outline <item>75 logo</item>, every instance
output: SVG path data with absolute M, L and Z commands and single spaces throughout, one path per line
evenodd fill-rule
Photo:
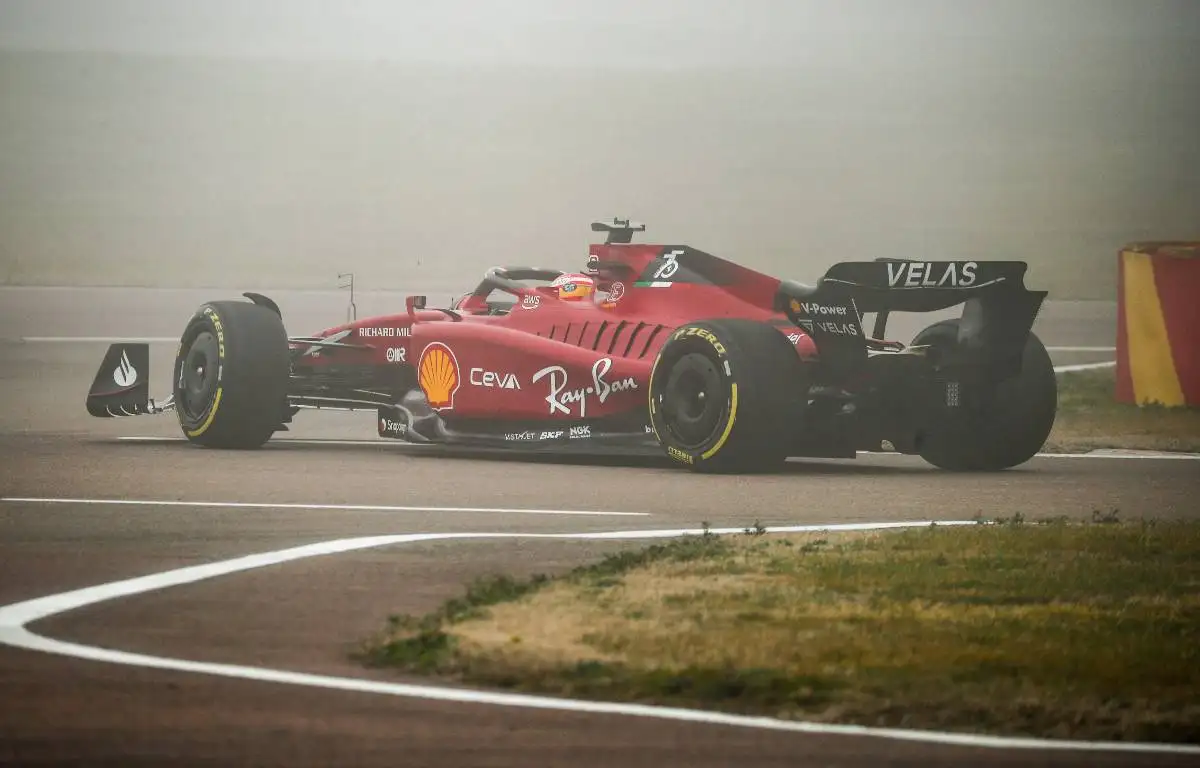
M 661 258 L 662 262 L 653 275 L 653 280 L 668 280 L 678 272 L 679 267 L 678 256 L 683 255 L 684 251 L 677 249 L 663 254 Z

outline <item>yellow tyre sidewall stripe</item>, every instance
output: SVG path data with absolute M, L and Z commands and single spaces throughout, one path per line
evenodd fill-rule
M 709 449 L 701 454 L 701 460 L 707 460 L 713 456 L 725 445 L 732 431 L 736 419 L 738 400 L 738 388 L 736 382 L 731 382 L 730 410 L 724 430 L 722 434 L 715 444 Z
M 209 429 L 218 411 L 222 397 L 223 388 L 218 388 L 214 398 L 213 403 L 205 420 L 198 428 L 187 433 L 189 437 L 197 437 L 201 435 Z
M 187 436 L 194 438 L 202 435 L 209 430 L 219 410 L 223 392 L 223 386 L 220 381 L 223 374 L 225 359 L 225 346 L 224 324 L 216 310 L 210 306 L 206 306 L 203 310 L 203 314 L 209 317 L 218 340 L 218 386 L 213 401 L 206 418 L 197 428 L 187 431 Z

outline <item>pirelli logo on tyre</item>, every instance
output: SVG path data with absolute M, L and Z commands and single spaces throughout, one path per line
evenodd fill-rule
M 691 336 L 695 336 L 703 339 L 709 342 L 717 352 L 717 353 L 723 357 L 727 356 L 727 351 L 724 345 L 718 339 L 715 334 L 705 329 L 693 326 L 680 329 L 674 332 L 672 339 L 679 339 Z
M 670 457 L 675 460 L 689 465 L 694 464 L 695 458 L 690 454 L 673 446 L 667 446 L 667 452 Z
M 678 329 L 671 335 L 671 340 L 677 340 L 692 337 L 700 338 L 709 343 L 720 358 L 726 376 L 732 376 L 732 368 L 726 347 L 717 337 L 714 333 L 706 329 L 693 326 Z
M 214 328 L 218 344 L 218 360 L 223 363 L 225 359 L 225 336 L 224 327 L 220 318 L 216 311 L 211 307 L 204 307 L 204 313 L 210 320 Z M 223 368 L 218 370 L 218 381 L 220 381 L 221 375 Z

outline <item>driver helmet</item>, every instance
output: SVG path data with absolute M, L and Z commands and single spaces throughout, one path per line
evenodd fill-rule
M 574 302 L 588 300 L 595 294 L 595 283 L 593 278 L 583 274 L 564 274 L 554 280 L 550 287 L 557 289 L 559 300 Z

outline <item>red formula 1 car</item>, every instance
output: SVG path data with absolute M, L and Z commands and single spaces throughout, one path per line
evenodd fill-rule
M 259 448 L 305 407 L 378 411 L 378 436 L 411 442 L 559 451 L 603 446 L 664 452 L 681 465 L 699 471 L 754 471 L 777 466 L 788 457 L 854 458 L 857 451 L 893 450 L 920 455 L 935 466 L 957 470 L 998 470 L 1025 462 L 1041 448 L 1055 419 L 1057 394 L 1051 360 L 1031 327 L 1046 293 L 1024 288 L 1025 262 L 885 260 L 835 263 L 814 286 L 777 279 L 688 246 L 632 244 L 644 226 L 619 219 L 591 225 L 607 242 L 591 246 L 587 265 L 577 273 L 526 267 L 492 268 L 474 290 L 446 308 L 428 308 L 424 296 L 408 296 L 404 312 L 356 320 L 306 337 L 287 337 L 279 307 L 264 295 L 203 304 L 185 327 L 176 356 L 172 394 L 160 403 L 150 399 L 146 378 L 149 351 L 145 344 L 112 344 L 88 395 L 88 411 L 102 417 L 175 411 L 186 439 L 203 447 Z M 889 311 L 928 312 L 963 304 L 962 317 L 932 324 L 908 344 L 882 341 Z M 871 335 L 861 325 L 865 313 L 876 314 Z

